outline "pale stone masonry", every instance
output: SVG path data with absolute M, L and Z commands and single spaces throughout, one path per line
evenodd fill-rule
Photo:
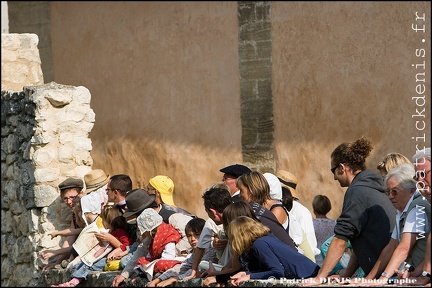
M 1 91 L 22 91 L 24 85 L 40 85 L 44 83 L 41 66 L 41 62 L 38 47 L 39 39 L 36 34 L 2 34 L 1 47 Z
M 55 229 L 64 229 L 70 226 L 71 212 L 59 197 L 58 184 L 68 177 L 82 177 L 91 169 L 93 162 L 91 155 L 92 145 L 89 134 L 94 125 L 95 115 L 90 106 L 91 95 L 87 88 L 61 85 L 54 83 L 44 84 L 37 50 L 38 36 L 33 34 L 2 34 L 1 135 L 1 165 L 2 169 L 1 196 L 2 209 L 1 214 L 1 286 L 39 286 L 41 279 L 41 267 L 45 264 L 37 255 L 41 250 L 49 248 L 59 248 L 59 238 L 51 239 L 48 233 Z

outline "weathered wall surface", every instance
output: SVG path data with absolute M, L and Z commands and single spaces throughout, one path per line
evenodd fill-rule
M 51 6 L 53 54 L 56 82 L 87 87 L 93 92 L 92 106 L 96 113 L 96 123 L 91 135 L 94 145 L 92 152 L 95 166 L 111 173 L 130 173 L 136 186 L 145 186 L 149 178 L 157 174 L 168 174 L 176 183 L 175 199 L 178 204 L 204 217 L 200 196 L 204 188 L 221 177 L 220 168 L 243 160 L 241 105 L 248 100 L 241 99 L 240 74 L 245 64 L 238 51 L 246 47 L 240 39 L 240 32 L 252 28 L 237 20 L 240 8 L 236 2 L 170 2 L 103 3 L 53 2 Z M 369 3 L 333 2 L 270 2 L 270 26 L 253 27 L 255 33 L 262 36 L 271 28 L 271 60 L 250 72 L 271 69 L 271 88 L 274 106 L 274 168 L 289 170 L 298 176 L 301 201 L 309 207 L 314 195 L 320 193 L 330 195 L 335 207 L 329 216 L 335 218 L 339 212 L 344 190 L 331 178 L 329 156 L 336 146 L 345 141 L 352 141 L 363 135 L 370 136 L 375 146 L 367 164 L 372 170 L 388 152 L 399 152 L 409 156 L 414 155 L 416 142 L 411 138 L 430 134 L 430 125 L 420 135 L 415 126 L 416 103 L 410 98 L 416 95 L 416 72 L 426 72 L 410 64 L 430 63 L 430 36 L 411 30 L 412 22 L 430 28 L 430 14 L 422 23 L 414 13 L 426 13 L 431 10 L 428 2 Z M 268 106 L 254 104 L 242 112 L 243 117 Z M 253 54 L 264 57 L 265 48 L 256 39 Z M 430 95 L 430 75 L 425 73 L 425 95 Z M 426 49 L 425 57 L 416 57 L 416 49 Z M 430 109 L 426 109 L 426 120 L 430 122 Z M 259 168 L 259 163 L 248 163 L 254 168 Z M 425 107 L 430 107 L 429 97 Z
M 41 60 L 40 60 L 38 47 L 39 39 L 37 35 L 33 34 L 26 34 L 16 35 L 2 34 L 1 63 L 2 61 L 1 72 L 1 90 L 18 91 L 23 91 L 23 85 L 40 85 L 44 83 L 44 80 L 41 68 Z
M 389 152 L 399 152 L 410 158 L 416 153 L 416 143 L 422 148 L 426 144 L 411 138 L 427 135 L 427 143 L 430 147 L 430 122 L 431 116 L 430 103 L 430 72 L 427 66 L 412 67 L 412 64 L 430 63 L 430 32 L 412 31 L 412 23 L 430 28 L 430 2 L 272 2 L 272 40 L 275 140 L 276 166 L 293 172 L 301 181 L 298 186 L 302 202 L 310 205 L 315 194 L 328 194 L 334 205 L 331 216 L 335 219 L 340 211 L 345 188 L 340 188 L 330 171 L 330 154 L 340 143 L 353 141 L 363 135 L 369 136 L 375 147 L 367 161 L 367 166 L 376 171 L 377 164 Z M 427 99 L 423 106 L 418 106 L 412 97 L 421 96 Z M 416 121 L 426 121 L 427 125 L 423 131 L 416 128 Z M 425 110 L 426 117 L 413 117 L 417 111 Z M 424 92 L 417 94 L 418 85 L 424 85 Z M 416 13 L 425 17 L 416 21 Z M 416 82 L 416 75 L 423 80 Z
M 131 2 L 125 3 L 71 2 L 53 2 L 51 6 L 54 77 L 56 82 L 73 85 L 83 85 L 92 92 L 92 107 L 96 114 L 95 126 L 90 135 L 93 142 L 92 156 L 95 168 L 101 168 L 111 174 L 124 173 L 131 175 L 135 187 L 145 187 L 151 177 L 160 174 L 171 176 L 176 186 L 174 199 L 176 203 L 202 216 L 207 217 L 202 206 L 201 194 L 207 186 L 222 179 L 221 167 L 242 162 L 238 56 L 238 26 L 236 2 L 174 2 Z
M 88 87 L 92 94 L 92 106 L 96 113 L 96 123 L 91 135 L 94 145 L 92 152 L 95 166 L 111 173 L 130 173 L 136 186 L 145 186 L 149 178 L 159 173 L 171 176 L 176 184 L 176 202 L 204 217 L 199 197 L 204 187 L 220 178 L 219 168 L 242 160 L 240 106 L 238 33 L 237 2 L 207 3 L 129 3 L 125 5 L 114 3 L 83 3 L 51 2 L 53 54 L 56 82 Z M 362 135 L 370 136 L 376 146 L 367 162 L 372 170 L 385 154 L 395 151 L 409 156 L 414 154 L 416 138 L 422 136 L 415 126 L 417 104 L 410 98 L 416 96 L 416 73 L 423 73 L 421 63 L 430 63 L 430 37 L 421 31 L 415 32 L 410 25 L 430 27 L 430 14 L 422 21 L 415 18 L 431 10 L 428 2 L 368 3 L 319 3 L 271 2 L 272 85 L 274 106 L 275 169 L 287 169 L 298 175 L 302 202 L 309 207 L 312 197 L 319 192 L 330 195 L 335 205 L 331 215 L 334 219 L 339 211 L 343 192 L 329 173 L 329 154 L 341 142 L 354 140 Z M 425 95 L 429 97 L 424 107 L 430 108 L 430 75 L 425 73 Z M 415 49 L 426 49 L 425 57 L 417 57 L 421 51 Z M 430 112 L 427 108 L 425 121 L 430 121 Z M 423 132 L 430 136 L 430 125 Z M 264 50 L 256 45 L 256 54 Z

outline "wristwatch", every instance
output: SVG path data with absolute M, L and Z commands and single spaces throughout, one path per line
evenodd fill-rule
M 426 271 L 422 271 L 422 274 L 420 274 L 424 277 L 430 277 L 428 278 L 432 279 L 431 275 L 432 277 L 432 275 Z

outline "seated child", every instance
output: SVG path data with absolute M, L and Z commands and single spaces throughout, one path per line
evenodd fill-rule
M 106 205 L 103 211 L 98 211 L 95 204 L 93 212 L 85 212 L 85 218 L 87 222 L 100 221 L 101 218 L 103 226 L 98 228 L 102 231 L 94 234 L 99 241 L 101 248 L 94 253 L 95 261 L 90 265 L 86 262 L 82 260 L 75 266 L 71 268 L 71 280 L 67 282 L 56 285 L 51 285 L 51 287 L 75 287 L 84 280 L 85 280 L 89 272 L 94 271 L 102 271 L 107 263 L 107 257 L 103 257 L 111 250 L 107 246 L 120 247 L 127 253 L 126 249 L 132 242 L 125 229 L 126 227 L 126 220 L 122 215 L 120 210 L 110 205 Z M 107 233 L 103 227 L 109 228 L 110 233 Z
M 137 218 L 137 225 L 142 239 L 147 238 L 151 239 L 148 245 L 148 254 L 144 257 L 140 257 L 136 263 L 135 270 L 142 275 L 143 274 L 149 281 L 153 280 L 155 274 L 162 273 L 183 261 L 186 257 L 176 257 L 176 244 L 181 240 L 181 234 L 171 225 L 164 222 L 162 216 L 152 208 L 146 208 Z
M 178 264 L 163 273 L 153 280 L 147 284 L 147 287 L 162 287 L 167 286 L 178 280 L 182 280 L 186 277 L 191 275 L 192 271 L 192 266 L 194 250 L 193 250 L 181 264 Z M 201 218 L 194 218 L 188 222 L 185 228 L 186 235 L 189 242 L 193 249 L 197 247 L 198 240 L 205 224 L 205 220 Z M 208 247 L 205 252 L 202 259 L 209 261 L 217 261 L 216 255 L 216 251 L 213 247 Z

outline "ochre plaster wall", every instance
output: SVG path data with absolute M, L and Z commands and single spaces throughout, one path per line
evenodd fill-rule
M 92 154 L 95 168 L 102 168 L 109 174 L 125 173 L 131 175 L 135 186 L 146 187 L 149 178 L 159 174 L 169 175 L 176 184 L 174 200 L 178 204 L 207 219 L 202 204 L 201 194 L 207 186 L 222 179 L 219 169 L 231 164 L 241 162 L 241 144 L 238 55 L 238 37 L 237 2 L 102 2 L 52 2 L 52 20 L 54 77 L 58 83 L 86 86 L 92 93 L 91 105 L 96 114 L 96 123 L 90 135 L 93 142 Z
M 165 173 L 176 182 L 175 202 L 206 219 L 200 196 L 206 187 L 221 178 L 220 167 L 242 162 L 238 38 L 238 2 L 50 2 L 54 78 L 57 83 L 88 87 L 92 96 L 91 106 L 97 117 L 92 133 L 94 168 L 101 168 L 111 174 L 126 173 L 132 176 L 136 187 L 146 187 L 149 177 Z M 415 127 L 415 104 L 410 98 L 415 95 L 415 69 L 410 65 L 422 62 L 415 54 L 417 48 L 427 48 L 426 63 L 430 63 L 430 31 L 424 36 L 426 43 L 421 43 L 422 35 L 410 29 L 415 20 L 415 12 L 430 13 L 430 2 L 271 2 L 273 83 L 276 168 L 289 170 L 298 176 L 302 203 L 309 207 L 314 194 L 327 194 L 335 205 L 329 216 L 335 219 L 340 211 L 344 191 L 332 177 L 330 170 L 330 154 L 336 146 L 345 141 L 352 141 L 363 135 L 370 136 L 375 147 L 366 164 L 374 170 L 383 156 L 390 152 L 400 152 L 410 157 L 414 154 L 416 142 L 410 138 L 420 134 Z M 430 123 L 430 74 L 427 68 L 427 118 Z M 425 135 L 430 146 L 430 124 Z M 430 15 L 427 15 L 426 27 L 430 27 Z
M 430 33 L 417 33 L 410 28 L 413 22 L 430 27 L 430 3 L 424 2 L 272 2 L 273 89 L 275 112 L 275 140 L 277 168 L 292 171 L 299 179 L 298 191 L 302 196 L 301 202 L 310 208 L 313 196 L 317 194 L 328 195 L 335 207 L 329 214 L 334 220 L 340 212 L 345 188 L 341 188 L 330 171 L 330 154 L 341 143 L 354 141 L 362 135 L 370 137 L 375 147 L 367 160 L 367 167 L 376 171 L 376 166 L 388 152 L 399 152 L 411 158 L 415 152 L 417 142 L 411 138 L 421 135 L 416 129 L 415 121 L 420 119 L 411 117 L 417 111 L 426 107 L 428 128 L 425 132 L 430 147 L 430 74 L 428 68 L 415 70 L 410 64 L 430 63 Z M 416 95 L 416 72 L 426 72 L 427 102 L 424 107 L 416 107 L 411 97 Z M 416 57 L 416 49 L 426 48 L 426 58 Z M 420 14 L 426 13 L 426 21 L 416 21 L 416 11 Z M 421 39 L 427 39 L 425 44 Z

